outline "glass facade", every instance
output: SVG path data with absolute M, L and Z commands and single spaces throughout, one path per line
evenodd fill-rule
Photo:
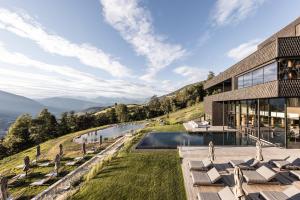
M 300 98 L 291 98 L 287 99 L 287 125 L 288 129 L 287 130 L 287 137 L 288 147 L 293 148 L 300 148 L 300 144 L 299 146 L 300 140 L 300 134 L 299 130 L 300 122 Z
M 244 88 L 260 84 L 265 83 L 272 81 L 277 80 L 277 73 L 278 75 L 277 68 L 277 62 L 274 62 L 258 69 L 251 71 L 241 76 L 237 77 L 238 83 L 238 89 Z
M 236 128 L 242 132 L 257 138 L 261 137 L 260 138 L 265 141 L 278 146 L 284 147 L 287 145 L 288 148 L 300 148 L 300 98 L 276 98 L 272 99 L 260 99 L 236 101 L 227 102 L 228 114 L 228 118 L 227 122 L 229 126 Z

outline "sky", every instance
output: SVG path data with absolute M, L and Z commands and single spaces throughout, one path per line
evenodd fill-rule
M 0 89 L 9 92 L 31 98 L 43 98 L 60 96 L 94 98 L 99 96 L 114 97 L 141 98 L 165 94 L 188 84 L 206 79 L 208 72 L 212 71 L 218 74 L 238 61 L 255 51 L 258 44 L 271 35 L 295 19 L 300 16 L 300 0 L 190 0 L 60 0 L 0 0 Z

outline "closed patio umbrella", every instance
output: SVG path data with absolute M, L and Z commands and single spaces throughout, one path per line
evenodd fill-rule
M 61 158 L 63 155 L 63 145 L 61 143 L 59 146 L 59 154 Z
M 41 154 L 40 147 L 40 145 L 37 145 L 36 150 L 36 161 L 37 163 Z
M 57 154 L 54 160 L 54 164 L 55 164 L 54 169 L 56 172 L 58 177 L 60 165 L 60 158 L 61 158 L 59 154 Z
M 256 160 L 261 161 L 263 161 L 262 148 L 262 143 L 258 140 L 256 143 Z
M 209 143 L 209 156 L 208 156 L 212 162 L 215 160 L 215 156 L 214 151 L 215 151 L 213 142 L 211 140 Z
M 243 181 L 243 174 L 240 168 L 241 167 L 235 166 L 234 171 L 234 179 L 235 185 L 233 189 L 234 194 L 236 198 L 240 200 L 244 199 L 245 195 L 244 191 L 242 187 Z
M 0 180 L 0 188 L 1 186 L 0 191 L 0 199 L 3 200 L 7 200 L 8 198 L 8 181 L 6 177 L 1 177 Z
M 27 174 L 30 168 L 30 160 L 29 156 L 25 156 L 24 161 L 23 171 L 24 171 L 26 175 L 27 177 Z

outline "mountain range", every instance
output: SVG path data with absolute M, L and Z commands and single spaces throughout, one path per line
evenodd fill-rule
M 32 99 L 22 96 L 6 92 L 0 90 L 0 138 L 4 135 L 6 131 L 9 126 L 18 116 L 22 114 L 27 113 L 33 116 L 37 115 L 42 109 L 46 108 L 52 113 L 58 117 L 62 112 L 73 111 L 81 113 L 94 111 L 99 111 L 105 107 L 112 105 L 115 103 L 123 103 L 127 104 L 136 103 L 142 103 L 146 102 L 146 99 L 136 99 L 124 98 L 104 97 L 100 96 L 93 99 L 89 99 L 82 97 L 55 97 L 39 99 Z

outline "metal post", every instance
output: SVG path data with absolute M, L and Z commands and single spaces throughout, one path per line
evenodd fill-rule
M 258 127 L 258 139 L 260 140 L 261 139 L 260 124 L 260 99 L 258 99 L 257 102 L 258 109 L 257 110 L 258 114 L 257 115 L 258 121 L 257 119 Z
M 288 129 L 287 114 L 287 98 L 285 98 L 285 107 L 284 105 L 285 113 L 285 142 L 284 140 L 285 144 L 285 148 L 288 148 Z
M 224 123 L 225 125 L 224 112 L 225 108 L 224 107 L 225 102 L 223 100 L 223 135 L 224 133 Z M 223 84 L 223 93 L 224 91 L 224 80 L 222 86 Z

